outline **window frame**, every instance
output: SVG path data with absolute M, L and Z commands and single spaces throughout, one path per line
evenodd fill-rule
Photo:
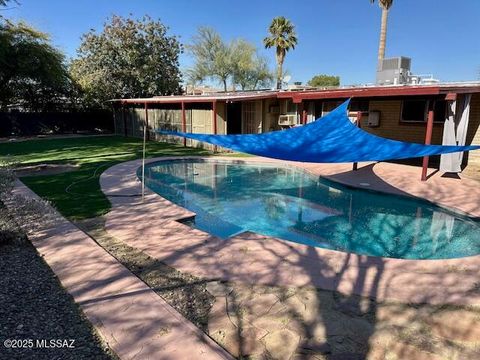
M 428 111 L 430 103 L 430 99 L 403 99 L 401 100 L 400 119 L 400 123 L 409 124 L 413 123 L 414 124 L 422 124 L 426 122 L 427 120 Z M 403 116 L 405 104 L 406 101 L 409 101 L 414 102 L 412 101 L 420 102 L 424 102 L 424 110 L 423 119 L 413 120 L 405 120 Z
M 422 99 L 402 99 L 401 102 L 400 116 L 399 123 L 404 125 L 413 124 L 426 124 L 428 120 L 428 115 L 429 109 L 433 108 L 435 111 L 436 105 L 437 107 L 437 102 L 444 102 L 444 113 L 446 117 L 447 111 L 447 101 L 443 100 L 435 99 L 428 99 L 424 98 Z M 421 101 L 425 102 L 423 120 L 405 120 L 403 117 L 404 106 L 406 101 Z M 435 125 L 442 124 L 445 122 L 445 118 L 438 120 L 435 119 L 437 112 L 435 112 L 434 121 L 433 121 Z
M 287 100 L 285 103 L 285 110 L 284 114 L 287 115 L 298 115 L 298 104 L 293 102 L 293 99 L 287 99 Z

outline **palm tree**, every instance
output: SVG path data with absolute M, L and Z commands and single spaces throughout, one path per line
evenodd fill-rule
M 386 41 L 387 27 L 388 12 L 393 3 L 393 0 L 378 0 L 378 3 L 382 11 L 381 27 L 380 36 L 378 55 L 378 68 L 380 69 L 382 63 L 385 56 Z M 375 0 L 370 0 L 371 3 L 375 3 Z
M 273 19 L 268 30 L 271 35 L 264 39 L 265 48 L 276 47 L 277 76 L 277 89 L 281 89 L 282 85 L 283 65 L 286 53 L 291 49 L 294 49 L 297 43 L 297 39 L 293 24 L 289 20 L 282 16 Z

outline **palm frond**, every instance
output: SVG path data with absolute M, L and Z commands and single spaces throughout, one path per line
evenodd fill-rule
M 378 3 L 381 8 L 387 10 L 389 10 L 393 4 L 393 0 L 378 0 Z M 372 4 L 376 2 L 376 0 L 370 0 L 371 5 Z

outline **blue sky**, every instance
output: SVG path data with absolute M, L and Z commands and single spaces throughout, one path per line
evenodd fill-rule
M 296 25 L 299 41 L 297 48 L 287 55 L 285 67 L 292 76 L 292 81 L 307 81 L 315 74 L 323 73 L 341 76 L 342 84 L 364 84 L 374 82 L 381 12 L 378 5 L 370 5 L 369 0 L 244 0 L 240 1 L 214 0 L 177 0 L 173 1 L 155 0 L 79 0 L 75 1 L 57 0 L 19 0 L 21 4 L 14 9 L 2 12 L 5 17 L 25 20 L 40 29 L 51 34 L 54 44 L 69 56 L 74 56 L 82 34 L 91 29 L 100 30 L 105 20 L 113 14 L 138 17 L 146 14 L 159 19 L 170 28 L 170 33 L 180 36 L 183 43 L 188 43 L 199 25 L 207 25 L 215 28 L 226 40 L 241 37 L 255 43 L 270 60 L 273 69 L 275 63 L 273 50 L 263 50 L 262 40 L 266 35 L 266 30 L 272 18 L 281 15 L 286 16 Z M 412 71 L 418 74 L 431 74 L 443 81 L 478 80 L 480 75 L 480 0 L 395 0 L 390 13 L 386 56 L 404 55 L 412 58 Z M 193 62 L 185 53 L 181 58 L 182 69 L 187 67 Z

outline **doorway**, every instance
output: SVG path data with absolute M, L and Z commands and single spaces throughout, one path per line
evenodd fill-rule
M 227 103 L 227 134 L 242 134 L 242 119 L 241 114 L 242 110 L 242 106 L 241 102 L 235 102 L 231 103 Z

